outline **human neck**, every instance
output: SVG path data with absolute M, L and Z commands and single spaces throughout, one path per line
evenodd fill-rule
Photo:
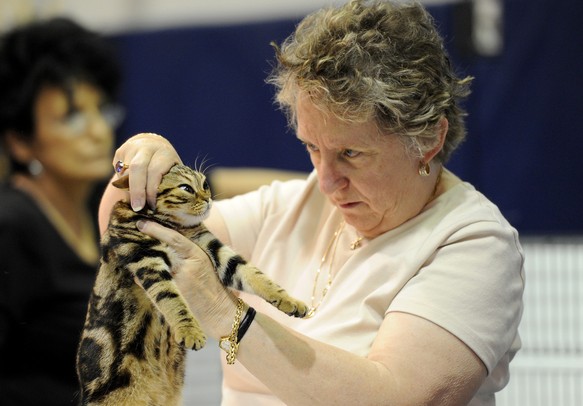
M 87 204 L 91 191 L 92 185 L 85 182 L 68 182 L 61 179 L 55 179 L 42 175 L 36 178 L 19 174 L 12 176 L 12 184 L 29 195 L 42 207 L 50 206 L 54 211 L 60 215 L 74 234 L 78 236 L 82 234 L 83 225 L 86 221 L 87 214 Z

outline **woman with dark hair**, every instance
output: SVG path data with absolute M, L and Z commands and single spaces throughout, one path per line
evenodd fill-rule
M 67 19 L 57 18 L 16 28 L 0 37 L 0 139 L 9 170 L 0 186 L 0 398 L 3 405 L 62 405 L 74 403 L 78 387 L 75 370 L 75 354 L 99 257 L 96 218 L 97 202 L 105 181 L 110 176 L 115 127 L 122 116 L 114 103 L 120 82 L 120 71 L 114 49 L 104 38 Z

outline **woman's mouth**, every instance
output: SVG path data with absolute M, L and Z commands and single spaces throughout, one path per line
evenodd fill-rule
M 358 202 L 348 202 L 346 203 L 340 203 L 339 202 L 338 207 L 345 210 L 351 209 L 355 207 L 360 203 Z

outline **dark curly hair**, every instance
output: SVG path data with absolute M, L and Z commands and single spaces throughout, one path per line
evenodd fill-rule
M 116 100 L 121 80 L 121 69 L 113 45 L 97 33 L 88 30 L 68 18 L 59 17 L 48 20 L 39 21 L 17 28 L 4 34 L 0 39 L 0 139 L 4 139 L 7 132 L 12 131 L 25 139 L 33 139 L 35 124 L 34 113 L 34 105 L 40 91 L 47 86 L 55 86 L 61 88 L 72 98 L 72 86 L 75 81 L 83 81 L 91 84 L 102 91 L 107 99 L 111 101 Z M 12 170 L 18 170 L 18 163 L 11 160 Z
M 454 72 L 432 18 L 420 4 L 406 4 L 383 0 L 354 0 L 337 8 L 322 9 L 306 17 L 298 26 L 293 34 L 279 47 L 275 45 L 277 64 L 267 81 L 277 87 L 277 102 L 287 114 L 291 125 L 295 126 L 295 104 L 300 91 L 308 95 L 315 104 L 345 121 L 360 122 L 374 119 L 380 131 L 397 133 L 404 139 L 412 154 L 420 156 L 427 150 L 432 148 L 437 140 L 435 129 L 441 117 L 447 117 L 449 128 L 443 148 L 436 158 L 444 163 L 465 136 L 464 111 L 458 103 L 469 94 L 470 77 L 460 79 Z

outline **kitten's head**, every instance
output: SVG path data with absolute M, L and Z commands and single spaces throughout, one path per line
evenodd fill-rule
M 162 221 L 189 227 L 199 224 L 207 218 L 210 213 L 210 209 L 212 205 L 212 196 L 210 188 L 204 174 L 184 165 L 178 164 L 171 168 L 169 172 L 163 176 L 160 184 L 158 188 L 158 192 L 155 211 L 148 209 L 146 213 Z M 126 189 L 128 188 L 128 175 L 113 182 L 114 186 Z

